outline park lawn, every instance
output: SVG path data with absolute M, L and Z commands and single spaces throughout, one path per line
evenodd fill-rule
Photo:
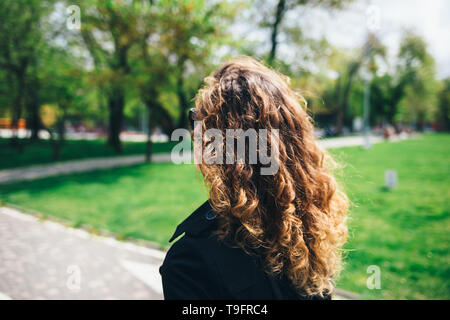
M 345 165 L 337 174 L 352 202 L 349 225 L 350 237 L 345 249 L 345 267 L 336 286 L 359 294 L 364 298 L 384 299 L 395 298 L 419 299 L 424 298 L 450 299 L 450 256 L 449 251 L 450 209 L 450 135 L 433 134 L 410 140 L 399 142 L 376 144 L 368 151 L 356 147 L 331 150 L 337 161 Z M 165 248 L 177 224 L 208 198 L 194 165 L 176 165 L 168 163 L 157 163 L 83 174 L 48 178 L 35 181 L 0 185 L 0 199 L 5 202 L 70 221 L 74 226 L 88 225 L 97 229 L 105 229 L 117 234 L 122 238 L 140 238 L 156 242 Z M 379 266 L 381 273 L 381 289 L 368 290 L 366 283 L 368 276 L 367 268 L 372 265 Z M 398 186 L 390 191 L 383 189 L 385 169 L 395 169 L 398 174 Z
M 376 145 L 370 150 L 363 150 L 359 148 L 347 148 L 332 151 L 338 161 L 346 165 L 339 176 L 352 203 L 350 214 L 350 237 L 346 247 L 346 260 L 345 269 L 337 286 L 359 293 L 368 298 L 443 299 L 450 299 L 450 212 L 450 135 L 440 135 L 434 134 L 411 140 Z M 379 266 L 381 273 L 381 290 L 369 290 L 366 285 L 368 275 L 367 267 L 371 265 Z M 384 173 L 386 169 L 395 169 L 398 175 L 398 187 L 388 192 L 384 187 Z
M 27 166 L 31 165 L 49 163 L 54 161 L 52 148 L 49 140 L 41 140 L 34 142 L 27 139 L 20 140 L 24 147 L 22 154 L 10 147 L 10 139 L 0 138 L 0 170 L 10 168 Z M 100 139 L 96 140 L 66 140 L 61 150 L 60 161 L 83 159 L 89 158 L 118 156 L 112 148 L 107 145 L 105 140 Z M 145 154 L 146 146 L 145 142 L 124 142 L 122 154 L 119 155 L 126 155 Z M 176 142 L 169 142 L 165 143 L 153 143 L 153 153 L 159 153 L 170 152 Z

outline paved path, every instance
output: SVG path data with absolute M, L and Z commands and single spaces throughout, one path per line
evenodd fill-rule
M 140 164 L 145 162 L 145 156 L 138 155 L 126 156 L 81 160 L 69 161 L 40 165 L 36 165 L 28 167 L 2 170 L 0 170 L 0 183 L 14 182 L 17 181 L 30 180 L 52 176 L 82 172 L 126 166 Z M 363 136 L 353 136 L 351 137 L 344 137 L 319 140 L 319 144 L 326 148 L 334 148 L 350 146 L 360 146 L 364 144 Z M 171 153 L 164 153 L 162 154 L 156 154 L 152 156 L 152 162 L 171 162 Z M 382 137 L 371 137 L 371 143 L 377 143 L 382 141 Z M 184 159 L 191 159 L 191 154 L 184 154 Z
M 159 268 L 165 256 L 165 252 L 125 242 L 120 242 L 112 238 L 96 236 L 79 229 L 68 228 L 52 221 L 40 221 L 34 217 L 6 207 L 0 207 L 0 300 L 19 299 L 72 299 L 163 299 Z M 339 300 L 354 299 L 355 295 L 338 290 L 333 299 Z
M 111 238 L 100 237 L 91 235 L 79 229 L 67 228 L 61 225 L 50 221 L 42 222 L 32 216 L 20 213 L 16 210 L 0 206 L 0 299 L 139 299 L 162 299 L 161 281 L 158 271 L 164 257 L 164 252 L 157 250 L 134 245 L 130 243 L 119 242 Z
M 131 156 L 127 156 L 111 157 L 82 160 L 67 161 L 19 168 L 0 170 L 0 183 L 12 182 L 26 180 L 30 180 L 59 175 L 90 171 L 102 169 L 108 169 L 118 167 L 140 164 L 145 162 L 145 156 L 141 155 L 135 155 Z M 171 161 L 171 153 L 164 153 L 162 154 L 156 154 L 152 156 L 152 162 L 167 162 Z
M 318 141 L 321 146 L 328 149 L 333 148 L 347 147 L 356 146 L 364 146 L 364 137 L 362 136 L 349 136 L 347 137 L 339 137 L 335 138 L 321 139 Z M 384 141 L 383 137 L 379 136 L 370 136 L 370 142 L 371 144 L 375 144 Z

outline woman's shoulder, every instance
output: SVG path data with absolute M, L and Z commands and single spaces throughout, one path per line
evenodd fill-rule
M 219 243 L 211 235 L 215 221 L 215 215 L 207 201 L 178 226 L 170 241 L 173 241 L 183 234 L 170 248 L 160 269 L 163 282 L 164 295 L 166 299 L 195 299 L 202 298 L 206 299 L 216 297 L 220 295 L 221 282 L 222 278 L 217 271 L 216 262 L 212 255 L 218 251 Z
M 183 221 L 177 226 L 175 231 L 169 241 L 171 242 L 183 234 L 194 237 L 203 235 L 207 231 L 211 229 L 215 224 L 217 215 L 210 205 L 209 201 L 206 201 Z
M 176 241 L 170 248 L 167 253 L 163 263 L 163 266 L 171 264 L 172 265 L 176 263 L 185 263 L 196 264 L 200 267 L 206 268 L 212 261 L 210 252 L 216 251 L 216 249 L 220 246 L 214 238 L 207 236 L 194 236 L 186 234 Z
M 208 247 L 213 247 L 218 245 L 211 236 L 216 224 L 216 214 L 208 201 L 206 201 L 182 222 L 177 227 L 169 242 L 171 242 L 178 238 L 179 238 L 171 247 L 167 253 L 166 260 L 170 260 L 173 258 L 186 255 L 191 256 L 195 255 L 197 259 Z M 184 236 L 180 238 L 179 237 L 184 234 Z
M 164 262 L 160 268 L 160 272 L 162 279 L 164 295 L 165 299 L 213 299 L 220 295 L 221 279 L 217 272 L 217 268 L 214 267 L 214 261 L 208 257 L 203 248 L 203 240 L 193 238 L 186 235 L 174 243 L 167 253 Z
M 236 261 L 247 260 L 251 258 L 240 249 L 234 247 L 230 244 L 218 239 L 214 232 L 217 227 L 217 215 L 210 205 L 207 201 L 197 209 L 187 218 L 183 222 L 179 224 L 169 242 L 176 240 L 168 251 L 164 264 L 167 264 L 186 259 L 192 260 L 204 267 L 210 267 L 211 264 L 220 265 L 227 264 L 227 261 Z

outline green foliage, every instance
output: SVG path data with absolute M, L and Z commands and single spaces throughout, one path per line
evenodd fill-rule
M 426 122 L 440 122 L 437 95 L 440 84 L 435 78 L 434 62 L 423 39 L 411 32 L 405 32 L 394 68 L 384 58 L 384 45 L 372 36 L 361 50 L 344 50 L 331 46 L 325 38 L 319 39 L 311 38 L 300 22 L 284 20 L 288 17 L 317 6 L 333 10 L 345 10 L 352 1 L 295 1 L 285 0 L 261 2 L 251 0 L 223 1 L 189 0 L 178 1 L 158 0 L 107 1 L 103 0 L 45 0 L 18 1 L 6 0 L 0 3 L 0 115 L 16 118 L 25 116 L 38 125 L 41 104 L 50 104 L 59 108 L 59 124 L 65 121 L 85 123 L 115 129 L 109 134 L 116 135 L 125 124 L 135 126 L 142 119 L 142 106 L 147 108 L 148 122 L 151 127 L 158 126 L 168 133 L 178 126 L 185 126 L 187 109 L 192 106 L 192 100 L 206 75 L 227 57 L 243 53 L 265 58 L 268 54 L 267 41 L 252 41 L 236 38 L 232 31 L 246 20 L 249 24 L 267 33 L 268 41 L 271 34 L 282 35 L 283 41 L 295 56 L 295 60 L 279 56 L 267 60 L 276 68 L 291 77 L 293 86 L 307 98 L 311 112 L 318 118 L 323 115 L 340 126 L 350 124 L 353 117 L 361 115 L 363 84 L 362 70 L 369 70 L 372 75 L 371 90 L 371 124 L 403 122 L 421 125 Z M 69 30 L 66 26 L 68 5 L 79 5 L 81 14 L 81 30 Z M 371 48 L 368 60 L 363 53 L 369 44 Z M 271 42 L 280 40 L 276 36 Z
M 401 44 L 399 55 L 398 72 L 400 85 L 403 87 L 403 94 L 399 103 L 400 104 L 397 119 L 401 121 L 419 123 L 419 126 L 423 126 L 424 122 L 432 120 L 435 113 L 437 103 L 436 96 L 439 84 L 435 77 L 435 63 L 433 58 L 427 51 L 426 44 L 423 39 L 413 33 L 407 32 Z
M 47 46 L 47 42 L 45 38 L 46 26 L 42 23 L 42 19 L 49 16 L 54 1 L 29 0 L 5 0 L 0 2 L 0 76 L 3 80 L 0 86 L 0 91 L 2 94 L 0 107 L 1 113 L 5 113 L 5 108 L 10 109 L 9 113 L 14 123 L 22 116 L 36 114 L 39 105 L 37 87 L 39 86 L 38 75 L 43 49 Z

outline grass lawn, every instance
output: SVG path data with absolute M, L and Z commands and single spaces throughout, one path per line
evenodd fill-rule
M 0 138 L 0 170 L 9 168 L 27 166 L 37 164 L 41 164 L 53 162 L 53 157 L 52 148 L 49 140 L 41 140 L 33 143 L 25 139 L 20 141 L 24 146 L 24 151 L 20 153 L 10 147 L 10 139 Z M 61 150 L 60 161 L 102 157 L 117 156 L 113 149 L 106 145 L 106 140 L 67 140 Z M 145 154 L 145 143 L 139 142 L 124 142 L 122 155 Z M 165 143 L 153 143 L 153 153 L 159 153 L 170 152 L 176 142 L 169 142 Z
M 337 287 L 361 294 L 364 298 L 431 298 L 450 299 L 450 254 L 449 249 L 450 209 L 450 135 L 427 135 L 422 138 L 392 143 L 377 144 L 370 150 L 355 148 L 333 149 L 333 153 L 339 162 L 345 165 L 339 175 L 353 204 L 350 213 L 350 239 L 346 246 L 346 265 Z M 6 203 L 10 203 L 70 221 L 76 226 L 85 225 L 114 232 L 125 238 L 129 237 L 146 239 L 167 246 L 176 225 L 207 198 L 199 176 L 193 165 L 176 165 L 167 163 L 144 165 L 98 172 L 50 178 L 29 182 L 0 185 L 0 199 Z M 367 267 L 377 265 L 381 271 L 381 290 L 369 290 L 366 285 Z M 399 181 L 396 189 L 389 191 L 383 189 L 385 169 L 396 169 Z

